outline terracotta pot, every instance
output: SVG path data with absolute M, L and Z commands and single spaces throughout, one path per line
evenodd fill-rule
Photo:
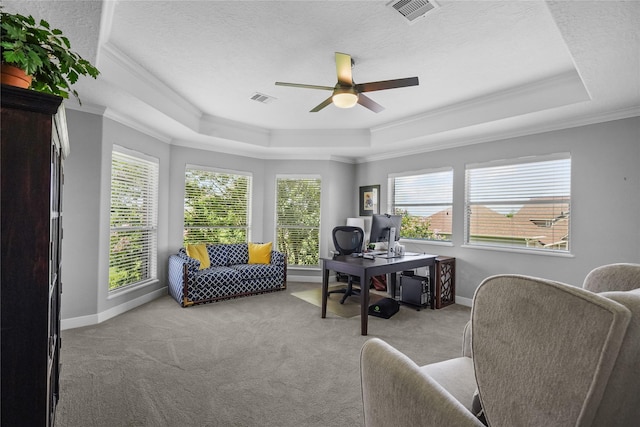
M 0 71 L 1 83 L 7 85 L 14 86 L 27 89 L 31 85 L 32 77 L 28 75 L 21 69 L 14 66 L 8 64 L 2 63 Z

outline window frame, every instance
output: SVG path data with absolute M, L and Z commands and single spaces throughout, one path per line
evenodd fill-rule
M 278 202 L 279 200 L 279 180 L 312 180 L 318 182 L 318 199 L 317 226 L 307 226 L 302 224 L 288 225 L 283 227 L 295 229 L 316 230 L 317 234 L 317 252 L 316 256 L 317 260 L 317 264 L 295 264 L 291 262 L 296 258 L 287 252 L 287 259 L 288 267 L 305 269 L 306 268 L 318 268 L 320 264 L 321 230 L 322 193 L 322 176 L 317 174 L 277 174 L 275 178 L 274 205 L 274 247 L 278 250 L 282 250 L 279 238 L 280 220 L 278 212 L 279 208 Z
M 109 252 L 108 293 L 113 294 L 143 286 L 158 279 L 158 221 L 159 199 L 159 159 L 149 155 L 114 144 L 112 148 L 111 162 L 109 207 L 110 205 L 109 228 Z M 144 184 L 149 187 L 145 192 L 147 196 L 145 205 L 151 205 L 143 212 L 147 222 L 143 225 L 113 225 L 114 203 L 114 163 L 117 159 L 122 162 L 129 162 L 129 167 L 139 173 L 141 165 L 145 165 L 149 170 Z M 112 235 L 119 232 L 126 234 L 140 231 L 150 234 L 144 239 L 141 257 L 144 262 L 141 264 L 142 277 L 138 280 L 112 287 L 112 271 L 114 256 L 112 249 Z M 120 240 L 126 244 L 127 240 Z
M 464 225 L 464 247 L 543 255 L 572 256 L 571 231 L 572 171 L 572 158 L 569 152 L 555 153 L 475 163 L 465 164 Z M 524 168 L 544 166 L 543 163 L 567 161 L 566 170 L 559 169 L 556 173 L 543 174 L 541 179 L 567 174 L 558 187 L 565 186 L 568 190 L 568 195 L 556 196 L 550 194 L 543 196 L 530 193 L 521 195 L 517 198 L 505 199 L 499 194 L 485 201 L 490 205 L 506 209 L 507 205 L 520 208 L 503 215 L 509 218 L 514 218 L 525 206 L 530 209 L 536 206 L 541 207 L 549 205 L 551 210 L 561 212 L 554 218 L 561 221 L 566 220 L 566 233 L 562 232 L 564 228 L 559 229 L 557 234 L 565 234 L 562 239 L 545 245 L 537 238 L 547 235 L 526 237 L 514 235 L 505 235 L 498 238 L 508 241 L 516 241 L 523 240 L 524 245 L 520 244 L 495 243 L 478 241 L 472 241 L 471 230 L 472 226 L 471 221 L 473 206 L 488 206 L 475 201 L 470 201 L 472 187 L 470 171 L 481 170 L 499 173 L 501 168 L 516 168 L 520 166 Z M 531 182 L 530 176 L 521 173 L 520 179 L 512 182 Z M 538 186 L 530 186 L 535 191 L 543 188 L 544 184 L 540 182 Z M 535 219 L 527 215 L 528 221 L 540 227 Z M 553 218 L 549 217 L 547 222 L 554 225 Z M 552 231 L 551 235 L 555 236 L 556 232 Z M 561 248 L 563 242 L 565 249 Z
M 401 240 L 408 241 L 451 244 L 453 237 L 453 192 L 454 170 L 452 166 L 447 166 L 439 168 L 433 168 L 415 171 L 411 171 L 389 174 L 388 179 L 389 196 L 388 199 L 388 213 L 395 214 L 398 207 L 410 207 L 435 208 L 439 206 L 444 208 L 424 218 L 429 218 L 438 213 L 446 211 L 449 218 L 449 224 L 450 232 L 437 233 L 432 231 L 435 235 L 449 235 L 449 238 L 429 238 L 403 237 L 402 233 L 406 226 L 401 228 Z M 401 178 L 417 178 L 432 175 L 441 174 L 447 172 L 450 176 L 448 200 L 444 201 L 430 202 L 424 202 L 416 200 L 416 203 L 396 203 L 396 179 Z M 423 217 L 421 216 L 411 215 L 411 217 Z M 403 227 L 406 221 L 403 217 Z
M 183 245 L 189 244 L 186 240 L 187 228 L 214 229 L 245 229 L 245 239 L 244 243 L 251 241 L 252 225 L 252 204 L 253 182 L 253 175 L 251 172 L 227 169 L 191 164 L 185 164 L 183 186 L 184 194 L 183 221 Z M 190 226 L 186 226 L 187 192 L 187 173 L 190 171 L 204 172 L 223 175 L 233 175 L 247 178 L 246 207 L 246 224 L 243 226 L 230 225 L 222 226 L 204 226 L 206 225 Z M 221 242 L 210 240 L 199 242 L 202 243 L 243 243 L 241 242 Z

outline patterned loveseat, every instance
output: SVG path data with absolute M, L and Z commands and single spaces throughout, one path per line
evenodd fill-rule
M 210 263 L 210 268 L 200 269 L 200 260 L 188 256 L 185 248 L 181 248 L 176 255 L 171 255 L 169 259 L 169 294 L 184 307 L 202 303 L 286 289 L 286 280 L 287 266 L 286 255 L 280 252 L 272 250 L 270 254 L 270 262 L 263 264 L 249 264 L 249 244 L 245 243 L 237 244 L 207 244 L 206 249 Z

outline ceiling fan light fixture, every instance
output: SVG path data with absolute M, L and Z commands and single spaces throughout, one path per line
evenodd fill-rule
M 336 89 L 332 97 L 332 101 L 335 106 L 341 108 L 351 108 L 355 106 L 358 102 L 358 95 L 352 87 L 347 89 Z

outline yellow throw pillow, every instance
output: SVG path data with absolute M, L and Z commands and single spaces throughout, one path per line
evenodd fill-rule
M 249 259 L 249 264 L 270 264 L 271 260 L 270 260 L 272 248 L 272 241 L 271 242 L 261 244 L 251 243 L 248 244 Z
M 208 252 L 205 244 L 188 244 L 186 247 L 186 252 L 189 257 L 196 259 L 200 261 L 200 270 L 205 269 L 210 267 L 210 262 Z

